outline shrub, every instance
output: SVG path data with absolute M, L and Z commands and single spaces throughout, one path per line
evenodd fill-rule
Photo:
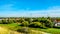
M 29 25 L 28 21 L 25 21 L 21 23 L 21 26 L 28 26 Z
M 27 27 L 23 27 L 16 30 L 19 32 L 20 32 L 28 34 L 30 32 L 28 28 Z
M 29 26 L 32 27 L 41 27 L 43 25 L 39 22 L 33 22 L 32 24 L 31 22 Z
M 43 27 L 53 27 L 53 22 L 52 24 L 51 20 L 47 19 L 41 19 L 40 22 L 42 23 Z

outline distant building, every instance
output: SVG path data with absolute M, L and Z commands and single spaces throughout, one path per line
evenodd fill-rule
M 3 19 L 1 18 L 0 18 L 1 21 Z
M 55 19 L 54 22 L 54 26 L 60 26 L 60 19 Z

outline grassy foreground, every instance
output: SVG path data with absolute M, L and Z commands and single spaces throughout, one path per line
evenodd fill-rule
M 29 28 L 31 30 L 31 34 L 33 33 L 38 34 L 40 32 L 40 34 L 42 34 L 42 32 L 44 33 L 47 32 L 47 33 L 51 33 L 51 34 L 60 34 L 60 29 L 56 29 L 56 28 L 41 29 L 41 28 Z M 19 26 L 20 24 L 13 23 L 13 24 L 0 24 L 0 27 L 4 27 L 4 28 L 7 28 L 7 31 L 6 32 L 8 32 L 10 30 L 16 31 L 18 28 L 22 28 L 23 26 Z M 3 29 L 1 29 L 2 31 Z M 41 32 L 41 31 L 43 31 Z M 5 29 L 4 30 L 5 30 Z
M 4 30 L 1 28 L 3 31 L 2 32 L 4 32 L 5 28 L 6 30 L 5 33 L 7 34 L 8 33 L 11 31 L 11 32 L 14 32 L 15 34 L 18 34 L 17 29 L 19 29 L 19 28 L 23 28 L 23 27 L 19 26 L 20 24 L 13 23 L 13 24 L 0 24 L 0 27 L 3 27 L 4 28 Z M 30 33 L 27 34 L 47 34 L 45 32 L 39 31 L 38 30 L 34 30 L 34 29 L 29 28 Z M 21 34 L 22 32 L 19 32 Z M 9 31 L 9 30 L 11 30 Z M 7 32 L 6 32 L 7 31 Z M 15 31 L 16 31 L 16 32 Z
M 6 28 L 0 27 L 0 34 L 23 34 L 15 31 L 10 30 Z

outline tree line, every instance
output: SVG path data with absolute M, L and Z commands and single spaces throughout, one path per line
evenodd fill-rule
M 20 26 L 33 27 L 45 27 L 43 28 L 49 27 L 53 27 L 53 23 L 50 17 L 46 18 L 45 17 L 41 17 L 37 18 L 39 17 L 35 18 L 28 18 L 24 17 L 22 18 L 2 18 L 2 20 L 0 20 L 0 24 L 7 24 L 16 23 L 20 23 Z

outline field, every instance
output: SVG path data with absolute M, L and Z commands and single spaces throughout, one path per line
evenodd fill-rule
M 19 26 L 19 24 L 14 23 L 12 24 L 0 24 L 0 27 L 10 30 L 13 32 L 13 31 L 16 32 L 18 31 L 16 30 L 23 27 Z M 30 29 L 30 33 L 28 34 L 45 34 L 45 32 L 37 31 L 39 30 L 34 30 L 30 28 L 28 29 Z M 23 32 L 18 32 L 21 34 Z M 5 33 L 9 33 L 7 32 L 9 31 L 5 32 Z M 14 33 L 17 34 L 19 33 Z M 25 34 L 25 33 L 24 32 L 24 34 Z
M 60 29 L 54 28 L 49 28 L 45 29 L 37 28 L 33 28 L 27 27 L 34 32 L 34 31 L 41 32 L 45 32 L 43 33 L 47 32 L 45 33 L 56 34 L 60 34 Z M 0 27 L 7 28 L 10 30 L 14 31 L 18 31 L 16 30 L 23 27 L 24 26 L 19 26 L 20 24 L 13 23 L 11 24 L 0 24 Z M 35 32 L 35 34 L 36 34 L 36 33 Z
M 21 34 L 23 33 L 19 32 L 9 29 L 12 27 L 13 28 L 17 25 L 15 24 L 16 25 L 12 24 L 0 24 L 0 34 Z M 14 25 L 14 26 L 13 27 L 13 25 Z
M 60 29 L 54 28 L 43 29 L 39 28 L 34 28 L 35 30 L 39 30 L 45 32 L 53 34 L 60 34 Z

